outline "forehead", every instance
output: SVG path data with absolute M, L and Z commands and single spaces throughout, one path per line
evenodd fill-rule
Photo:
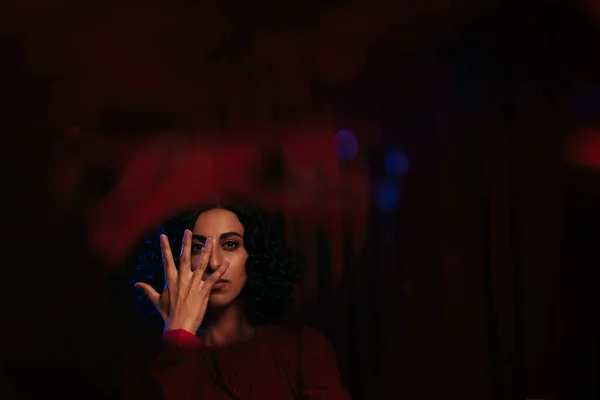
M 243 234 L 244 228 L 234 212 L 223 209 L 213 209 L 211 210 L 205 211 L 200 214 L 197 219 L 194 226 L 193 232 L 197 234 L 204 235 L 217 234 L 227 232 L 235 232 Z

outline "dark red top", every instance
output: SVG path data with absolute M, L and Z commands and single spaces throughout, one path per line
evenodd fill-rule
M 259 330 L 253 339 L 243 343 L 220 349 L 202 347 L 198 339 L 192 334 L 184 330 L 166 331 L 160 352 L 146 373 L 151 378 L 131 390 L 132 397 L 148 399 L 163 398 L 167 400 L 192 399 L 236 399 L 277 400 L 298 399 L 349 400 L 349 395 L 341 384 L 334 351 L 323 335 L 314 329 L 308 328 L 296 331 L 279 327 L 264 327 Z M 298 390 L 303 391 L 300 398 Z

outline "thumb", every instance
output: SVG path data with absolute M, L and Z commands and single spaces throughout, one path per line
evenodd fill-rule
M 137 282 L 134 286 L 137 288 L 142 289 L 150 301 L 158 308 L 160 295 L 153 287 L 148 284 L 141 282 Z

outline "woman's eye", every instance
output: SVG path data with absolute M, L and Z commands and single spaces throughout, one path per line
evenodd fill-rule
M 230 250 L 236 249 L 239 245 L 237 242 L 233 241 L 228 241 L 223 244 L 223 246 L 224 248 Z
M 191 249 L 192 253 L 197 253 L 202 251 L 204 247 L 204 244 L 202 243 L 192 243 Z

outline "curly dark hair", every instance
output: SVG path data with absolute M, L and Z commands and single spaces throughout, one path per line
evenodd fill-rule
M 249 255 L 246 264 L 247 280 L 241 294 L 245 301 L 246 316 L 250 323 L 257 325 L 282 322 L 294 300 L 293 289 L 301 275 L 301 261 L 297 253 L 290 249 L 286 243 L 282 219 L 267 213 L 250 204 L 215 204 L 199 207 L 184 212 L 167 221 L 156 233 L 165 233 L 169 238 L 174 254 L 180 253 L 182 233 L 186 229 L 193 230 L 194 225 L 200 214 L 211 209 L 220 208 L 233 212 L 244 227 L 244 246 Z M 148 239 L 143 244 L 136 258 L 135 278 L 141 278 L 156 287 L 165 284 L 161 261 L 160 247 L 157 239 Z M 140 294 L 137 299 L 142 301 L 142 307 L 148 311 L 148 300 L 142 299 Z

